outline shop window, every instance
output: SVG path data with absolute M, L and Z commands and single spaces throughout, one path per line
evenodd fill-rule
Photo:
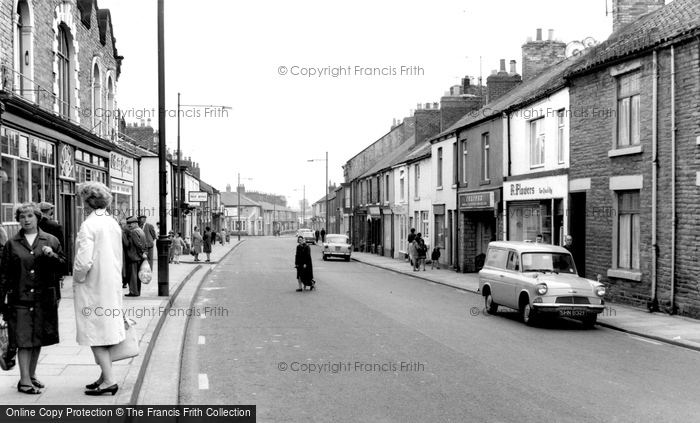
M 544 117 L 530 122 L 530 161 L 531 167 L 539 167 L 544 165 L 545 157 L 545 144 L 544 121 Z
M 640 83 L 641 71 L 635 71 L 618 77 L 617 80 L 617 148 L 624 148 L 640 144 Z
M 618 268 L 633 269 L 640 269 L 640 191 L 617 191 L 618 209 Z
M 551 201 L 544 201 L 542 202 L 523 203 L 517 204 L 509 203 L 508 210 L 508 233 L 510 241 L 528 241 L 535 242 L 537 235 L 541 234 L 543 237 L 543 243 L 552 244 L 551 221 Z

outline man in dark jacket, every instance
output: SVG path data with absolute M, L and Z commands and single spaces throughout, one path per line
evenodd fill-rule
M 157 238 L 156 232 L 154 226 L 146 222 L 146 215 L 142 215 L 138 217 L 138 225 L 143 231 L 145 235 L 146 251 L 149 265 L 153 270 L 153 260 L 154 242 Z
M 145 237 L 142 235 L 143 231 L 138 226 L 138 219 L 132 216 L 126 219 L 128 230 L 123 232 L 122 239 L 126 255 L 125 259 L 127 266 L 127 272 L 126 276 L 129 288 L 129 293 L 125 296 L 133 297 L 140 296 L 141 282 L 138 278 L 138 272 L 143 261 L 147 258 Z
M 410 234 L 408 235 L 408 239 L 407 239 L 409 247 L 410 247 L 414 240 L 415 240 L 416 236 L 415 232 L 415 228 L 411 228 L 410 230 Z M 407 253 L 411 265 L 414 266 L 413 259 L 413 258 L 410 253 Z
M 55 220 L 53 220 L 54 210 L 53 204 L 46 202 L 40 202 L 39 207 L 42 214 L 42 217 L 38 224 L 39 229 L 56 237 L 64 250 L 65 252 L 65 243 L 63 230 L 61 225 Z M 58 301 L 61 299 L 61 291 L 65 275 L 69 273 L 67 268 L 58 273 L 55 287 Z

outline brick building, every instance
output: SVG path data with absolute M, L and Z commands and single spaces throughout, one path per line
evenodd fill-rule
M 73 239 L 85 214 L 85 208 L 76 192 L 76 184 L 86 181 L 98 181 L 109 185 L 113 173 L 121 186 L 137 184 L 136 175 L 128 171 L 130 159 L 136 157 L 115 144 L 118 131 L 116 115 L 116 89 L 123 57 L 117 53 L 110 12 L 105 9 L 98 9 L 95 0 L 54 1 L 0 0 L 0 134 L 2 157 L 2 186 L 0 212 L 3 223 L 12 237 L 19 229 L 13 212 L 20 203 L 46 201 L 56 204 L 56 217 L 63 225 L 65 234 L 64 247 L 70 260 L 73 253 Z M 119 207 L 133 210 L 132 197 L 127 194 Z M 113 160 L 118 168 L 111 166 Z
M 608 298 L 617 302 L 700 318 L 699 278 L 700 270 L 700 134 L 699 126 L 700 86 L 700 3 L 696 0 L 675 0 L 667 5 L 658 0 L 636 1 L 614 0 L 615 31 L 607 41 L 590 49 L 582 61 L 567 73 L 573 112 L 570 123 L 570 179 L 574 234 L 574 242 L 586 243 L 586 277 L 593 278 L 600 274 L 608 287 Z

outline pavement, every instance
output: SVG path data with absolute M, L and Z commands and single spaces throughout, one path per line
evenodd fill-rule
M 606 310 L 598 316 L 598 325 L 617 330 L 648 339 L 650 343 L 657 341 L 695 350 L 700 352 L 700 320 L 679 316 L 674 316 L 662 313 L 651 313 L 645 310 L 606 301 Z M 411 266 L 406 260 L 389 258 L 367 253 L 353 252 L 352 259 L 359 262 L 425 280 L 431 282 L 448 286 L 469 292 L 478 293 L 479 281 L 477 273 L 459 273 L 442 265 L 440 269 L 431 269 L 430 264 L 426 265 L 426 271 L 413 271 Z
M 134 358 L 112 363 L 119 387 L 117 394 L 91 397 L 84 394 L 86 384 L 92 383 L 99 377 L 100 369 L 96 364 L 90 347 L 78 345 L 76 341 L 76 328 L 73 296 L 72 277 L 65 277 L 59 309 L 59 344 L 42 348 L 37 368 L 37 378 L 46 385 L 39 396 L 19 393 L 16 387 L 19 377 L 19 365 L 8 371 L 0 371 L 0 404 L 25 405 L 120 405 L 153 404 L 174 405 L 178 403 L 178 392 L 181 354 L 184 335 L 199 286 L 213 268 L 231 252 L 242 240 L 231 239 L 230 244 L 212 246 L 211 263 L 204 262 L 206 254 L 200 254 L 200 262 L 194 262 L 192 256 L 181 256 L 180 264 L 170 264 L 169 269 L 169 296 L 158 296 L 159 289 L 156 274 L 152 283 L 142 285 L 141 297 L 124 297 L 123 310 L 127 317 L 135 322 L 135 328 L 140 344 L 140 354 Z M 154 274 L 157 270 L 158 262 L 154 260 Z

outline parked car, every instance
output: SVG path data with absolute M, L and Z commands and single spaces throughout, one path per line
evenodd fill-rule
M 488 313 L 495 313 L 499 305 L 519 310 L 524 323 L 530 326 L 536 324 L 539 319 L 548 316 L 570 317 L 581 320 L 586 327 L 594 327 L 598 314 L 604 310 L 604 296 L 607 288 L 601 283 L 580 277 L 577 273 L 574 261 L 569 251 L 562 247 L 539 243 L 496 241 L 489 244 L 483 269 L 479 273 L 479 289 L 484 299 Z
M 296 236 L 303 236 L 307 244 L 309 243 L 316 244 L 316 241 L 314 232 L 310 230 L 306 229 L 306 230 L 302 229 L 298 231 L 298 235 Z
M 350 261 L 352 249 L 348 235 L 338 234 L 326 234 L 325 241 L 322 248 L 322 256 L 324 261 L 331 257 L 341 257 L 345 259 L 345 261 Z

